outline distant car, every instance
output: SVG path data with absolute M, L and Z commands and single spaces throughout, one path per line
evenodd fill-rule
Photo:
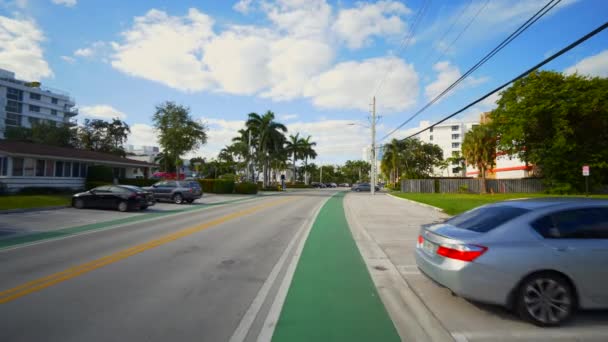
M 350 186 L 349 183 L 343 183 L 339 184 L 339 187 L 349 187 Z
M 313 188 L 326 188 L 327 186 L 325 184 L 317 182 L 312 182 L 311 185 Z
M 201 198 L 203 194 L 199 183 L 195 180 L 166 180 L 157 183 L 149 187 L 143 188 L 146 190 L 152 192 L 157 200 L 171 201 L 177 204 L 188 203 L 192 203 L 197 199 Z
M 367 191 L 371 191 L 371 185 L 368 183 L 359 183 L 352 186 L 351 190 L 356 192 Z M 379 191 L 381 189 L 377 186 L 375 186 L 375 191 Z
M 454 217 L 443 223 L 422 227 L 415 252 L 417 265 L 422 272 L 457 295 L 473 300 L 512 308 L 524 319 L 541 326 L 556 326 L 567 320 L 577 308 L 590 309 L 608 308 L 608 201 L 587 199 L 544 199 L 506 201 L 480 207 Z
M 325 183 L 325 186 L 328 188 L 337 188 L 337 184 L 332 182 L 328 183 Z
M 155 200 L 152 193 L 136 186 L 122 185 L 108 185 L 94 188 L 88 191 L 75 194 L 72 198 L 72 206 L 79 209 L 88 208 L 116 209 L 122 212 L 130 210 L 143 210 L 155 204 Z

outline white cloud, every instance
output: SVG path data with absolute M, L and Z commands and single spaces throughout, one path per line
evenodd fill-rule
M 246 14 L 250 12 L 252 0 L 239 0 L 233 7 L 234 10 L 243 14 Z
M 462 74 L 457 66 L 451 64 L 451 62 L 443 61 L 437 63 L 433 66 L 433 70 L 437 72 L 437 78 L 425 87 L 425 95 L 429 100 L 434 98 L 441 93 L 462 76 Z M 489 79 L 485 77 L 478 78 L 471 76 L 469 76 L 450 91 L 446 96 L 453 93 L 456 89 L 468 86 L 475 86 L 485 82 Z
M 584 75 L 596 76 L 601 77 L 608 77 L 608 50 L 605 50 L 595 55 L 590 56 L 583 59 L 574 65 L 565 69 L 565 74 L 572 74 L 576 73 Z
M 81 57 L 88 57 L 93 55 L 93 49 L 91 48 L 81 48 L 74 51 L 74 55 Z
M 76 61 L 75 58 L 68 56 L 61 56 L 60 58 L 66 62 L 71 64 L 75 62 Z
M 324 0 L 277 0 L 271 3 L 269 2 L 262 2 L 262 7 L 266 14 L 269 20 L 273 22 L 280 32 L 284 32 L 293 37 L 300 38 L 313 38 L 317 39 L 325 37 L 326 33 L 331 21 L 332 7 Z
M 77 4 L 77 0 L 52 0 L 53 3 L 58 5 L 62 5 L 68 7 L 72 7 L 76 5 Z
M 94 118 L 101 119 L 107 119 L 105 120 L 116 118 L 123 120 L 125 119 L 127 115 L 111 106 L 107 105 L 93 105 L 89 106 L 83 106 L 79 109 L 81 114 Z
M 297 114 L 282 114 L 284 115 L 280 115 L 279 118 L 280 120 L 287 121 L 299 118 Z
M 208 139 L 206 144 L 202 146 L 199 150 L 190 152 L 186 157 L 189 158 L 197 156 L 201 156 L 205 158 L 215 158 L 220 150 L 226 146 L 232 143 L 232 138 L 236 137 L 238 133 L 238 130 L 244 128 L 245 120 L 229 120 L 213 118 L 204 118 L 201 120 L 208 128 L 207 134 Z
M 406 26 L 401 16 L 408 14 L 412 11 L 402 3 L 395 1 L 380 1 L 376 3 L 367 3 L 359 2 L 355 8 L 347 9 L 343 9 L 339 11 L 336 21 L 333 25 L 333 29 L 341 40 L 345 41 L 350 48 L 355 49 L 363 47 L 371 42 L 370 37 L 375 36 L 388 36 L 402 34 L 405 32 Z
M 153 126 L 147 124 L 138 123 L 130 125 L 131 132 L 128 138 L 128 144 L 139 146 L 158 146 L 158 139 Z
M 162 83 L 174 88 L 186 91 L 197 91 L 209 89 L 213 82 L 201 58 L 202 48 L 213 36 L 212 26 L 214 21 L 208 16 L 195 9 L 190 9 L 187 15 L 183 17 L 175 17 L 169 16 L 163 11 L 152 9 L 143 16 L 135 18 L 133 27 L 122 33 L 124 43 L 114 45 L 115 51 L 111 63 L 113 67 L 127 74 Z
M 53 72 L 44 58 L 41 43 L 45 40 L 44 33 L 41 31 L 33 20 L 25 19 L 12 19 L 4 16 L 0 16 L 0 68 L 8 69 L 15 72 L 17 77 L 32 80 L 53 76 Z
M 418 76 L 413 66 L 396 57 L 366 59 L 360 62 L 354 61 L 339 63 L 330 70 L 325 72 L 311 80 L 305 90 L 305 96 L 311 97 L 314 104 L 323 108 L 348 108 L 366 111 L 369 109 L 370 95 L 378 80 L 379 75 L 384 75 L 389 72 L 377 97 L 377 105 L 378 111 L 398 111 L 407 109 L 415 105 L 418 94 Z

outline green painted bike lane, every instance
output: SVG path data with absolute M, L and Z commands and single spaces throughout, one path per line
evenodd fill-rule
M 183 209 L 169 210 L 151 213 L 145 213 L 140 215 L 117 219 L 101 222 L 71 227 L 68 227 L 46 232 L 37 232 L 11 237 L 0 239 L 0 250 L 19 245 L 27 244 L 46 240 L 50 240 L 78 234 L 85 232 L 109 229 L 131 223 L 150 220 L 175 214 L 206 209 L 210 207 L 245 201 L 258 198 L 257 195 L 248 197 L 218 202 L 204 204 L 196 207 L 192 207 Z M 271 195 L 262 195 L 265 196 L 273 196 Z
M 321 210 L 313 225 L 302 252 L 272 338 L 274 342 L 319 341 L 400 341 L 400 338 L 378 294 L 362 257 L 351 234 L 344 212 L 343 201 L 345 193 L 341 192 L 330 198 Z

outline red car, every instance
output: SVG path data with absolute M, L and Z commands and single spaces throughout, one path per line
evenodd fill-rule
M 168 179 L 173 180 L 177 179 L 177 174 L 173 172 L 154 172 L 156 173 L 152 174 L 152 178 L 161 179 Z M 181 180 L 185 179 L 185 174 L 181 173 L 179 175 L 179 180 Z

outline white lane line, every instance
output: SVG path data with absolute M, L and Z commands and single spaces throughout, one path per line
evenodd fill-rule
M 320 211 L 329 199 L 333 198 L 333 195 L 323 201 L 313 214 L 309 223 L 300 240 L 294 255 L 291 260 L 281 284 L 262 327 L 257 339 L 258 342 L 270 342 L 272 338 L 277 323 L 288 291 L 292 281 L 294 273 L 307 238 Z
M 237 328 L 233 333 L 229 341 L 232 342 L 240 342 L 245 340 L 253 323 L 268 295 L 279 273 L 297 241 L 310 223 L 310 216 L 301 226 L 294 235 L 283 252 L 266 280 L 260 289 L 246 312 L 242 318 Z

